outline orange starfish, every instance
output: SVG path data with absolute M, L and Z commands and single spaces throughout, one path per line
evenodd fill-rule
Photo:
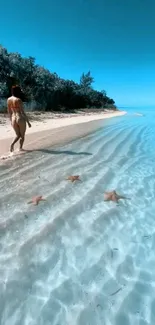
M 115 190 L 114 190 L 110 192 L 105 192 L 104 195 L 104 201 L 113 201 L 119 203 L 117 202 L 121 199 L 129 199 L 125 197 L 117 194 Z
M 28 204 L 32 204 L 31 203 L 35 205 L 38 205 L 40 201 L 46 201 L 45 198 L 44 200 L 42 196 L 35 196 L 37 197 L 33 197 L 31 201 L 28 202 Z
M 80 178 L 80 176 L 78 175 L 74 175 L 76 176 L 68 176 L 67 180 L 70 180 L 72 182 L 77 181 L 81 181 Z

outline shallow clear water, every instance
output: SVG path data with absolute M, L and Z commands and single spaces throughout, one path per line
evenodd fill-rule
M 146 325 L 155 325 L 155 219 L 154 215 L 155 207 L 155 113 L 146 110 L 144 117 L 130 115 L 104 122 L 105 126 L 91 135 L 60 148 L 35 152 L 24 155 L 19 159 L 10 161 L 0 167 L 0 325 L 7 325 Z M 120 193 L 130 197 L 131 201 L 120 201 L 119 206 L 111 202 L 104 202 L 103 197 L 104 190 L 116 189 Z M 47 198 L 47 202 L 41 202 L 37 207 L 27 204 L 31 197 L 39 194 Z M 76 174 L 81 175 L 82 182 L 71 184 L 65 180 L 66 176 Z

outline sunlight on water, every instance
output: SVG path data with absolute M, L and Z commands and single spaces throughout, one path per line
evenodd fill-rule
M 154 217 L 155 205 L 155 113 L 146 111 L 144 117 L 129 115 L 108 121 L 105 127 L 86 137 L 61 148 L 51 148 L 24 155 L 19 159 L 5 162 L 0 167 L 0 325 L 7 325 L 155 325 L 155 221 Z M 115 189 L 132 200 L 123 200 L 117 205 L 111 202 L 103 202 L 103 191 Z M 41 195 L 48 200 L 36 206 L 26 204 L 35 195 Z M 65 178 L 69 175 L 80 175 L 82 182 L 69 183 Z

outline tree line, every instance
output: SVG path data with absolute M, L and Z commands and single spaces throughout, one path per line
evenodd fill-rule
M 91 75 L 90 71 L 82 74 L 79 83 L 77 83 L 72 80 L 65 80 L 58 76 L 56 72 L 52 73 L 50 71 L 39 65 L 35 64 L 35 58 L 31 57 L 26 58 L 21 56 L 19 53 L 9 53 L 5 47 L 0 46 L 0 105 L 6 102 L 6 98 L 10 97 L 12 85 L 20 85 L 23 91 L 23 100 L 28 108 L 34 110 L 50 111 L 51 110 L 71 110 L 81 108 L 116 108 L 114 100 L 108 97 L 105 91 L 98 91 L 93 88 L 94 79 Z

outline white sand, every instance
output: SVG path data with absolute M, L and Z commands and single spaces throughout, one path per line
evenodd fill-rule
M 63 114 L 59 114 L 64 117 L 59 117 L 58 113 L 55 118 L 51 117 L 51 115 L 50 114 L 47 118 L 48 113 L 41 116 L 40 120 L 31 122 L 32 126 L 31 128 L 27 128 L 26 134 L 31 134 L 37 132 L 41 132 L 46 130 L 50 130 L 58 128 L 76 124 L 89 122 L 92 121 L 104 119 L 123 115 L 127 112 L 122 111 L 119 111 L 115 112 L 107 113 L 103 112 L 99 114 L 93 113 L 90 114 L 92 115 L 85 114 L 87 115 L 77 115 L 75 114 L 71 115 L 71 114 L 66 117 L 65 118 Z M 11 126 L 10 121 L 9 119 L 3 118 L 3 121 L 1 125 L 0 123 L 0 140 L 14 137 L 14 132 Z
M 127 112 L 121 111 L 115 112 L 103 112 L 95 113 L 97 112 L 74 114 L 64 114 L 42 113 L 37 114 L 33 113 L 29 114 L 30 119 L 32 126 L 31 128 L 27 128 L 26 135 L 26 140 L 24 146 L 25 150 L 35 150 L 38 148 L 60 144 L 85 135 L 91 132 L 97 128 L 100 120 L 101 122 L 105 119 L 124 115 Z M 0 158 L 3 159 L 3 155 L 8 154 L 11 142 L 15 135 L 9 120 L 8 117 L 0 116 Z M 18 143 L 15 147 L 15 150 L 19 145 Z

